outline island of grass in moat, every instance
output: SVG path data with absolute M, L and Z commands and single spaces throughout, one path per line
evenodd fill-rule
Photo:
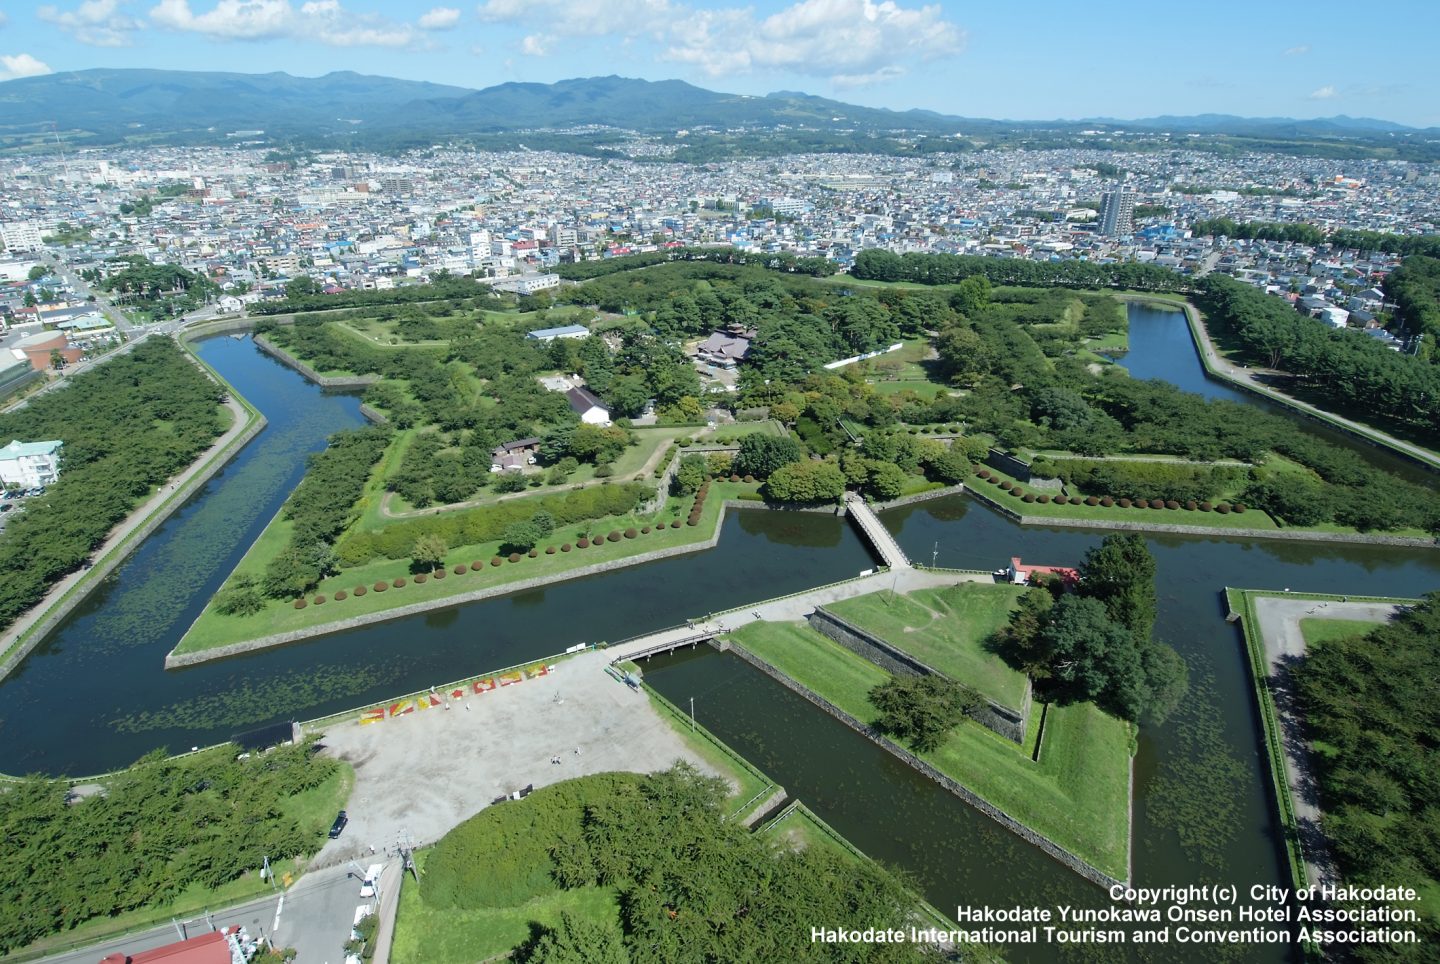
M 1107 875 L 1121 880 L 1129 876 L 1130 800 L 1130 764 L 1134 735 L 1133 726 L 1087 702 L 1031 707 L 1023 746 L 968 718 L 952 729 L 936 749 L 916 755 L 988 802 Z M 964 584 L 954 587 L 909 594 L 878 593 L 830 605 L 837 614 L 998 702 L 1019 706 L 1028 684 L 1023 674 L 1006 666 L 986 646 L 986 639 L 1004 623 L 1018 596 L 1012 586 Z M 880 715 L 870 696 L 873 690 L 893 678 L 886 670 L 800 623 L 753 623 L 729 635 L 728 640 L 825 699 L 861 723 L 872 726 Z
M 249 612 L 223 612 L 224 592 L 217 594 L 176 646 L 175 655 L 195 653 L 284 633 L 317 631 L 346 620 L 383 617 L 389 611 L 416 604 L 444 605 L 509 591 L 506 587 L 535 580 L 562 581 L 577 571 L 600 565 L 622 565 L 642 555 L 700 547 L 716 538 L 725 499 L 754 498 L 755 484 L 716 481 L 709 484 L 705 498 L 669 496 L 660 509 L 648 512 L 638 510 L 560 525 L 525 552 L 515 551 L 501 539 L 444 547 L 442 563 L 417 573 L 408 552 L 426 526 L 445 522 L 447 513 L 410 520 L 396 520 L 381 529 L 403 554 L 397 558 L 382 555 L 326 578 L 300 599 L 267 599 L 257 593 L 261 607 Z M 289 544 L 294 526 L 281 513 L 271 522 L 237 566 L 229 586 L 261 580 L 269 564 Z M 484 516 L 501 510 L 526 519 L 545 507 L 544 497 L 528 497 L 454 512 Z M 402 537 L 394 534 L 397 527 L 408 529 Z

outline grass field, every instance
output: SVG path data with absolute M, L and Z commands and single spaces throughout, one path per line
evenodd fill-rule
M 773 419 L 760 420 L 762 421 L 742 422 L 719 426 L 712 432 L 702 437 L 702 442 L 726 443 L 733 442 L 751 434 L 764 434 L 780 437 L 787 435 L 784 425 Z
M 1319 618 L 1303 618 L 1298 622 L 1307 647 L 1333 640 L 1366 635 L 1381 624 L 1375 621 Z
M 583 528 L 601 534 L 685 518 L 692 500 L 672 497 L 662 511 L 644 516 L 633 514 L 560 527 L 538 547 L 538 556 L 491 567 L 500 545 L 496 542 L 451 548 L 446 557 L 446 576 L 417 585 L 405 560 L 377 560 L 323 580 L 307 598 L 324 595 L 328 602 L 296 610 L 289 600 L 271 600 L 260 613 L 248 616 L 222 615 L 209 604 L 178 644 L 176 653 L 196 652 L 238 642 L 380 612 L 418 602 L 437 600 L 481 589 L 537 578 L 558 577 L 578 568 L 655 551 L 704 542 L 714 534 L 724 499 L 755 493 L 757 485 L 714 481 L 699 523 L 595 545 L 566 553 L 557 550 L 563 543 L 576 543 Z M 291 523 L 276 516 L 239 563 L 234 572 L 261 575 L 269 561 L 288 543 Z M 378 593 L 369 589 L 375 582 L 405 576 L 407 585 Z M 457 575 L 448 570 L 477 561 L 484 563 L 480 569 Z M 345 590 L 350 598 L 334 600 L 335 590 Z M 354 588 L 367 587 L 365 595 L 353 595 Z M 553 555 L 544 552 L 551 544 L 558 548 Z
M 1122 508 L 1117 504 L 1111 507 L 1031 502 L 1025 503 L 1022 496 L 1012 496 L 1007 489 L 1017 485 L 1027 492 L 1039 492 L 990 467 L 990 473 L 1005 480 L 1009 485 L 998 486 L 976 476 L 966 479 L 966 486 L 980 496 L 1023 516 L 1041 518 L 1070 518 L 1133 522 L 1160 525 L 1183 525 L 1233 529 L 1276 530 L 1281 528 L 1266 514 L 1254 508 L 1242 513 L 1224 513 L 1185 510 Z
M 828 604 L 825 608 L 907 652 L 947 676 L 976 688 L 984 696 L 1008 707 L 1021 708 L 1026 687 L 1025 675 L 1011 668 L 985 646 L 985 639 L 1005 625 L 1012 610 L 1025 588 L 1003 584 L 962 583 L 955 586 L 897 595 L 884 591 Z
M 613 474 L 607 478 L 614 483 L 647 476 L 640 472 L 656 453 L 677 439 L 693 433 L 694 427 L 645 427 L 632 429 L 637 441 L 626 448 L 613 464 Z M 522 495 L 542 495 L 563 492 L 577 485 L 596 481 L 596 465 L 583 462 L 564 482 L 556 485 L 546 484 L 523 490 Z M 502 493 L 490 488 L 479 489 L 470 499 L 456 505 L 470 506 L 487 505 L 518 497 L 519 494 Z M 387 503 L 391 512 L 399 516 L 420 511 L 428 513 L 448 506 L 431 506 L 418 510 L 398 495 L 390 495 Z M 376 528 L 395 519 L 378 510 L 378 500 L 375 507 L 367 512 L 366 526 Z M 527 478 L 542 479 L 546 477 L 546 467 L 541 466 L 526 473 Z M 398 458 L 391 467 L 388 456 L 386 479 L 400 467 Z
M 558 925 L 562 911 L 592 921 L 614 921 L 619 915 L 618 897 L 614 888 L 588 887 L 554 891 L 514 907 L 491 909 L 432 908 L 425 904 L 421 886 L 407 878 L 401 890 L 390 959 L 399 964 L 469 964 L 504 956 L 531 936 L 531 922 L 549 926 Z M 416 853 L 417 868 L 423 878 L 428 852 Z
M 1104 872 L 1122 880 L 1129 877 L 1129 781 L 1131 726 L 1089 704 L 1050 707 L 1039 763 L 1029 758 L 1016 745 L 969 720 L 955 729 L 941 748 L 923 758 L 986 800 Z M 867 695 L 870 689 L 889 678 L 887 672 L 800 624 L 751 623 L 728 638 L 863 722 L 873 722 L 877 714 Z

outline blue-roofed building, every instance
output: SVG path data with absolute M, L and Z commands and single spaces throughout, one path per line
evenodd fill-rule
M 527 339 L 545 342 L 566 338 L 583 338 L 589 336 L 589 330 L 583 326 L 576 324 L 561 327 L 533 330 L 527 333 Z

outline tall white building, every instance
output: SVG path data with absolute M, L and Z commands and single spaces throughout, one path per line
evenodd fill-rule
M 13 252 L 38 250 L 44 246 L 38 224 L 33 221 L 0 222 L 0 242 L 7 251 Z
M 29 488 L 52 484 L 58 477 L 60 455 L 64 442 L 57 440 L 27 443 L 15 440 L 0 450 L 0 483 L 7 487 L 15 486 Z
M 1122 188 L 1118 190 L 1103 192 L 1099 217 L 1101 235 L 1113 237 L 1130 234 L 1133 230 L 1133 215 L 1137 194 L 1132 190 Z

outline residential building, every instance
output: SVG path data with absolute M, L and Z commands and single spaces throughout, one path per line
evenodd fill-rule
M 607 406 L 597 397 L 587 389 L 583 387 L 571 387 L 565 394 L 573 410 L 580 415 L 581 421 L 587 424 L 603 426 L 607 426 L 611 424 L 610 414 Z
M 39 226 L 36 222 L 27 220 L 0 223 L 0 242 L 7 252 L 16 252 L 35 251 L 44 247 Z
M 1131 234 L 1133 230 L 1133 214 L 1137 196 L 1135 191 L 1125 188 L 1103 192 L 1099 217 L 1100 225 L 1100 234 L 1107 237 L 1118 237 Z
M 539 275 L 528 275 L 494 281 L 492 286 L 495 290 L 510 292 L 523 295 L 530 295 L 545 290 L 557 288 L 560 282 L 559 276 L 555 274 L 541 274 Z
M 58 479 L 62 441 L 56 440 L 27 443 L 14 440 L 0 450 L 0 483 L 7 487 L 31 488 L 52 484 Z

